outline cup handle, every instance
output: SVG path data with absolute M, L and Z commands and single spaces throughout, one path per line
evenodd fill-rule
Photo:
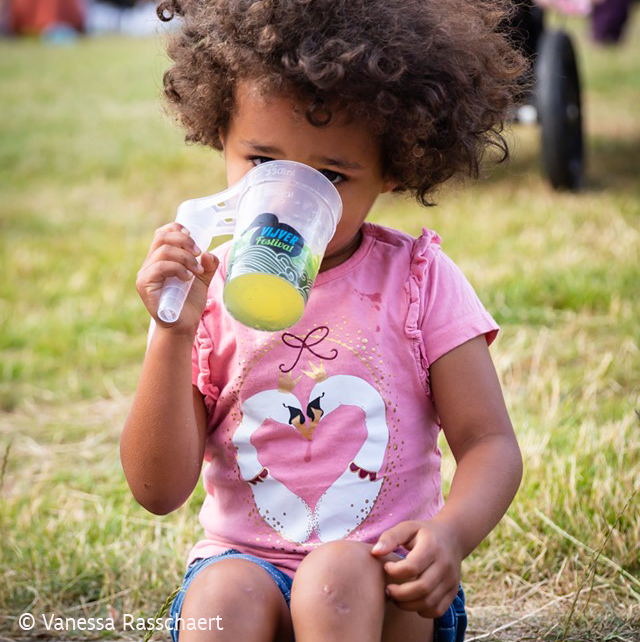
M 237 205 L 241 191 L 245 182 L 241 180 L 229 188 L 217 194 L 199 199 L 195 199 L 198 203 L 198 210 L 205 210 L 210 207 L 215 213 L 208 229 L 212 231 L 211 238 L 218 236 L 233 234 L 235 230 L 237 215 Z
M 228 189 L 214 195 L 186 201 L 179 206 L 176 217 L 177 221 L 189 230 L 194 241 L 203 251 L 207 251 L 213 237 L 217 236 L 233 234 L 235 230 L 236 220 L 236 207 L 244 182 L 240 181 Z M 167 323 L 173 323 L 178 320 L 193 281 L 193 275 L 190 280 L 184 281 L 177 277 L 170 277 L 166 279 L 162 289 L 158 307 L 158 318 Z
M 179 206 L 175 220 L 188 228 L 197 243 L 203 250 L 207 250 L 212 238 L 216 236 L 226 235 L 234 233 L 237 215 L 236 208 L 243 185 L 243 180 L 223 191 L 214 195 L 186 201 Z

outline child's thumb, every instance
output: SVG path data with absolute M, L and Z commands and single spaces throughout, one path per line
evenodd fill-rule
M 204 271 L 200 277 L 200 278 L 208 287 L 218 267 L 219 263 L 218 257 L 213 254 L 209 252 L 203 252 L 201 258 L 201 264 Z

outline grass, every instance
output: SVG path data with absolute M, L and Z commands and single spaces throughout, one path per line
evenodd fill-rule
M 0 284 L 0 636 L 22 637 L 16 617 L 23 612 L 102 617 L 124 613 L 152 617 L 179 581 L 187 550 L 199 535 L 197 513 L 204 496 L 201 484 L 183 507 L 164 518 L 147 514 L 132 498 L 120 468 L 117 442 L 135 387 L 144 351 L 148 319 L 133 285 L 154 229 L 173 218 L 177 202 L 223 188 L 223 167 L 215 152 L 183 145 L 180 131 L 162 114 L 159 96 L 165 60 L 160 43 L 150 40 L 97 39 L 55 49 L 32 41 L 0 41 L 0 77 L 4 114 L 0 124 L 0 266 L 4 276 Z M 640 640 L 640 515 L 637 491 L 640 477 L 640 348 L 640 184 L 639 177 L 640 23 L 637 16 L 624 46 L 596 49 L 585 37 L 580 21 L 569 25 L 577 40 L 584 85 L 589 154 L 588 184 L 580 194 L 554 193 L 540 173 L 537 128 L 513 128 L 513 161 L 475 185 L 450 185 L 440 193 L 438 207 L 425 210 L 406 200 L 382 198 L 370 219 L 417 235 L 423 225 L 436 230 L 503 329 L 492 351 L 525 458 L 525 476 L 520 492 L 504 519 L 462 566 L 470 618 L 467 640 Z M 444 442 L 444 477 L 450 480 L 455 464 Z M 142 632 L 116 632 L 119 639 L 141 639 Z M 65 632 L 48 632 L 49 637 L 69 637 Z

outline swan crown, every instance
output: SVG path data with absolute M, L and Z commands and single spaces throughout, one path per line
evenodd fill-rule
M 324 365 L 322 362 L 317 367 L 313 362 L 309 362 L 310 370 L 302 370 L 303 374 L 315 381 L 318 383 L 320 383 L 328 378 L 327 374 L 325 370 Z
M 286 375 L 280 375 L 278 385 L 278 391 L 284 393 L 291 393 L 299 381 L 301 379 L 302 375 L 294 379 L 290 372 Z

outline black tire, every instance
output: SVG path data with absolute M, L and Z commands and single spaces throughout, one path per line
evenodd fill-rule
M 536 105 L 541 126 L 542 138 L 542 150 L 544 171 L 555 189 L 566 189 L 577 191 L 582 184 L 584 171 L 584 151 L 581 100 L 579 77 L 573 45 L 568 34 L 562 31 L 546 31 L 541 38 L 535 67 L 536 87 Z

